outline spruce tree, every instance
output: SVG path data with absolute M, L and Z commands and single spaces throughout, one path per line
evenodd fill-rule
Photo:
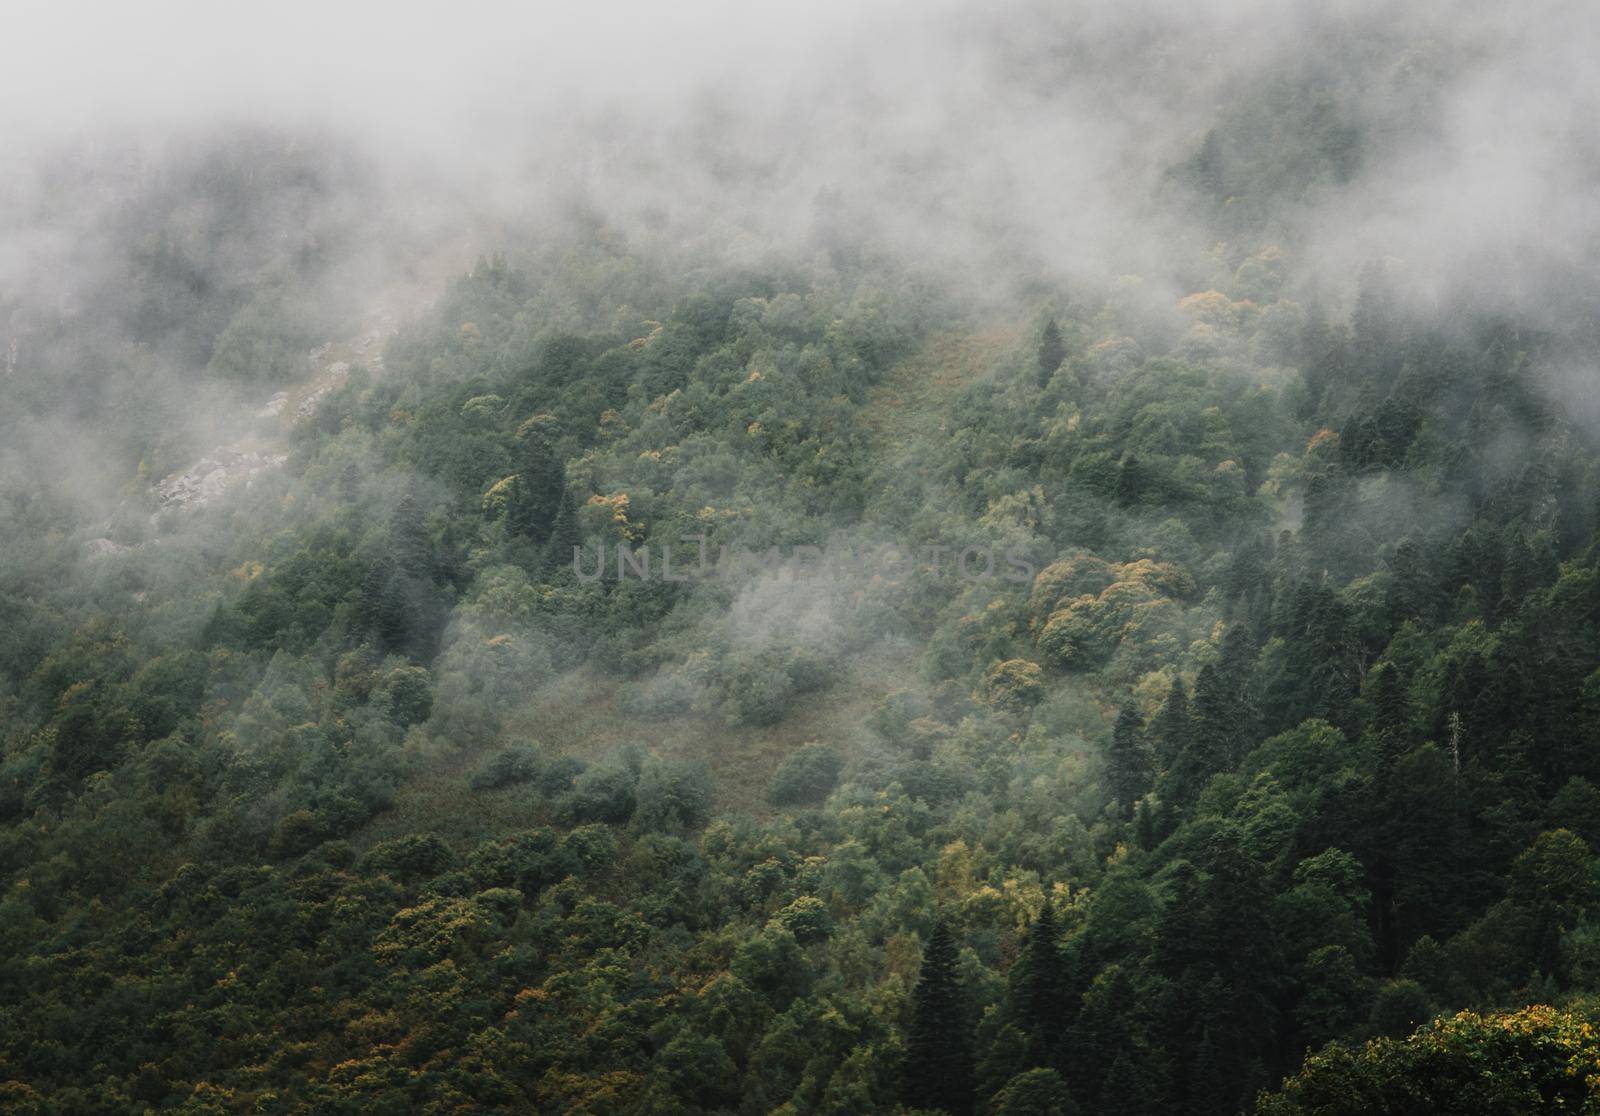
M 1053 316 L 1046 321 L 1040 335 L 1037 351 L 1038 381 L 1041 388 L 1047 387 L 1054 374 L 1065 358 L 1065 348 L 1057 322 Z
M 545 561 L 546 572 L 553 575 L 572 566 L 575 551 L 581 547 L 583 541 L 576 503 L 567 490 L 564 477 L 556 513 L 552 523 Z
M 390 551 L 400 572 L 431 581 L 433 561 L 432 546 L 425 526 L 423 509 L 413 494 L 408 491 L 402 497 L 391 518 L 388 532 Z
M 1371 686 L 1373 711 L 1372 725 L 1379 749 L 1378 764 L 1381 785 L 1387 786 L 1395 762 L 1410 746 L 1410 714 L 1407 694 L 1397 668 L 1392 664 L 1382 664 L 1374 670 Z
M 1139 848 L 1148 851 L 1154 849 L 1160 841 L 1162 827 L 1160 813 L 1155 800 L 1147 797 L 1140 800 L 1135 810 L 1134 823 L 1134 835 Z
M 1356 695 L 1360 674 L 1359 655 L 1351 630 L 1352 623 L 1350 610 L 1328 586 L 1322 585 L 1315 592 L 1304 636 L 1291 655 L 1303 665 L 1303 674 L 1311 683 L 1308 707 L 1300 717 L 1321 717 L 1342 728 L 1350 729 L 1350 705 Z
M 1191 158 L 1189 169 L 1193 185 L 1208 199 L 1219 206 L 1227 197 L 1228 191 L 1225 180 L 1226 160 L 1222 140 L 1217 130 L 1213 128 L 1206 133 L 1199 148 Z
M 903 1069 L 902 1099 L 908 1107 L 941 1110 L 953 1116 L 969 1116 L 973 1107 L 973 1066 L 967 1030 L 966 1004 L 957 967 L 958 945 L 942 917 L 935 924 L 923 955 L 920 976 L 913 992 L 913 1017 Z
M 1080 1095 L 1092 1101 L 1091 1111 L 1104 1111 L 1107 1100 L 1105 1086 L 1107 1075 L 1118 1054 L 1133 1051 L 1137 1037 L 1138 999 L 1133 982 L 1123 966 L 1113 962 L 1099 973 L 1084 993 L 1082 1009 L 1071 1029 L 1071 1041 L 1065 1058 L 1067 1075 Z
M 1191 715 L 1191 734 L 1187 748 L 1175 756 L 1163 782 L 1163 800 L 1175 806 L 1186 806 L 1193 803 L 1213 775 L 1231 768 L 1235 755 L 1235 704 L 1230 698 L 1223 678 L 1214 666 L 1208 664 L 1197 676 Z
M 1038 916 L 1028 928 L 1025 943 L 1008 976 L 1008 998 L 1011 1017 L 1028 1038 L 1029 1064 L 1041 1067 L 1054 1064 L 1062 1043 L 1067 1013 L 1067 970 L 1059 946 L 1059 928 L 1052 902 L 1047 896 Z
M 565 491 L 565 470 L 557 455 L 549 432 L 541 427 L 535 427 L 524 434 L 521 467 L 513 484 L 507 504 L 507 525 L 512 532 L 530 540 L 535 546 L 542 546 L 550 539 Z
M 1397 546 L 1388 563 L 1393 578 L 1389 596 L 1389 603 L 1393 623 L 1415 618 L 1430 622 L 1438 615 L 1440 603 L 1435 577 L 1424 552 L 1408 537 Z
M 394 561 L 388 554 L 380 554 L 369 564 L 356 603 L 356 622 L 362 634 L 383 654 L 404 650 L 410 640 L 411 622 L 403 581 Z
M 1188 748 L 1191 740 L 1191 727 L 1187 693 L 1181 678 L 1174 677 L 1165 702 L 1151 722 L 1150 735 L 1156 751 L 1156 759 L 1163 769 L 1169 769 Z
M 359 464 L 355 461 L 351 461 L 345 466 L 340 479 L 340 496 L 343 502 L 353 505 L 359 501 L 361 495 L 362 481 L 362 473 Z
M 1139 503 L 1143 488 L 1140 463 L 1135 455 L 1129 454 L 1120 462 L 1116 484 L 1116 501 L 1123 506 L 1133 506 Z
M 1258 654 L 1252 631 L 1247 624 L 1237 623 L 1230 626 L 1223 637 L 1219 660 L 1219 670 L 1226 688 L 1236 700 L 1242 699 Z
M 1301 335 L 1301 358 L 1306 389 L 1306 396 L 1299 416 L 1308 419 L 1327 410 L 1328 404 L 1337 401 L 1329 398 L 1345 380 L 1349 356 L 1345 332 L 1341 326 L 1330 323 L 1319 300 L 1314 299 L 1308 309 L 1306 322 Z
M 1205 777 L 1230 769 L 1236 759 L 1237 704 L 1230 690 L 1229 679 L 1215 667 L 1208 664 L 1197 674 L 1192 711 L 1193 738 L 1191 748 L 1198 758 Z
M 1135 706 L 1130 702 L 1122 707 L 1114 726 L 1106 773 L 1108 791 L 1123 818 L 1131 817 L 1136 802 L 1149 789 L 1150 767 L 1143 738 L 1143 721 Z

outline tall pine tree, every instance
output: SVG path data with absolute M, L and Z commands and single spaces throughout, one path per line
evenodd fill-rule
M 1228 677 L 1209 663 L 1197 675 L 1191 713 L 1193 729 L 1192 752 L 1198 756 L 1205 778 L 1232 767 L 1237 758 L 1235 745 L 1237 708 Z
M 391 518 L 388 533 L 390 551 L 401 574 L 428 580 L 433 580 L 433 550 L 425 522 L 423 509 L 413 493 L 408 490 L 402 497 Z
M 1374 669 L 1371 681 L 1372 725 L 1378 745 L 1379 753 L 1377 760 L 1380 788 L 1387 789 L 1395 763 L 1410 748 L 1410 720 L 1409 698 L 1397 667 L 1387 662 Z
M 1188 748 L 1191 740 L 1191 727 L 1187 692 L 1181 678 L 1174 677 L 1165 702 L 1151 722 L 1150 734 L 1159 765 L 1164 769 L 1170 768 Z
M 356 603 L 355 618 L 362 635 L 369 640 L 380 653 L 386 654 L 405 651 L 411 640 L 411 614 L 405 590 L 405 580 L 388 553 L 376 555 L 368 565 Z
M 958 945 L 942 917 L 935 924 L 923 955 L 919 978 L 913 993 L 913 1017 L 903 1069 L 902 1100 L 911 1108 L 942 1110 L 953 1116 L 969 1116 L 973 1105 L 973 1066 L 968 1033 L 965 999 L 957 967 Z
M 550 539 L 566 488 L 564 467 L 555 450 L 553 435 L 547 424 L 530 422 L 524 432 L 521 467 L 512 486 L 507 505 L 507 525 L 512 532 L 528 539 L 536 546 L 544 546 Z
M 1342 328 L 1330 324 L 1320 301 L 1314 298 L 1309 306 L 1301 337 L 1301 357 L 1306 393 L 1299 411 L 1300 417 L 1308 419 L 1320 412 L 1329 389 L 1342 380 L 1347 360 L 1346 344 Z
M 1056 319 L 1052 316 L 1045 322 L 1038 341 L 1037 356 L 1038 382 L 1041 388 L 1047 387 L 1054 374 L 1065 358 L 1065 347 Z
M 1180 807 L 1192 804 L 1213 776 L 1230 768 L 1235 757 L 1235 704 L 1230 698 L 1225 680 L 1215 667 L 1208 664 L 1197 675 L 1191 715 L 1191 734 L 1187 748 L 1175 756 L 1164 780 L 1162 796 L 1165 801 Z
M 1143 737 L 1143 721 L 1135 706 L 1130 702 L 1123 706 L 1115 723 L 1106 769 L 1106 779 L 1109 792 L 1123 818 L 1131 818 L 1136 801 L 1150 788 L 1150 766 Z
M 566 489 L 564 477 L 558 505 L 547 545 L 546 566 L 547 573 L 554 574 L 573 566 L 575 553 L 581 546 L 583 541 L 576 503 Z
M 1024 945 L 1008 975 L 1008 999 L 1011 1018 L 1028 1039 L 1028 1061 L 1032 1066 L 1054 1065 L 1060 1052 L 1068 1014 L 1066 965 L 1059 946 L 1060 932 L 1052 902 L 1047 896 L 1038 916 L 1029 927 Z

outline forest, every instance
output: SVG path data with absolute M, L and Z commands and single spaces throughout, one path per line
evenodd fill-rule
M 1600 1113 L 1600 428 L 1594 396 L 1600 227 L 1575 222 L 1553 239 L 1372 243 L 1328 231 L 1394 176 L 1411 187 L 1506 29 L 1462 4 L 1418 27 L 1356 3 L 1295 27 L 1281 53 L 1227 73 L 1146 174 L 1139 229 L 1178 230 L 1139 271 L 1052 265 L 1046 239 L 996 223 L 987 243 L 904 236 L 850 184 L 812 192 L 778 231 L 740 211 L 723 220 L 569 196 L 549 221 L 513 208 L 472 226 L 416 226 L 389 168 L 330 133 L 309 138 L 280 123 L 189 130 L 155 148 L 101 143 L 58 150 L 0 230 L 0 544 L 0 1111 L 19 1113 L 458 1113 L 1023 1116 Z M 1197 49 L 1188 17 L 1168 11 L 1147 23 L 1049 22 L 987 40 L 1017 100 L 1129 91 L 1125 61 Z M 716 112 L 669 137 L 747 188 L 765 182 L 751 138 Z M 1600 176 L 1593 125 L 1574 110 L 1558 143 L 1591 188 Z M 765 555 L 851 555 L 804 570 Z

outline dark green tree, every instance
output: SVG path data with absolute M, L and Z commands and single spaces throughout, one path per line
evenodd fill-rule
M 1111 964 L 1094 978 L 1083 997 L 1082 1008 L 1071 1028 L 1069 1048 L 1066 1052 L 1065 1067 L 1074 1088 L 1093 1112 L 1100 1112 L 1115 1106 L 1120 1099 L 1108 1085 L 1108 1074 L 1120 1054 L 1139 1056 L 1138 1007 L 1133 983 L 1122 965 Z
M 903 1069 L 902 1098 L 909 1107 L 947 1111 L 952 1116 L 967 1116 L 973 1109 L 973 1065 L 968 1033 L 965 997 L 957 967 L 958 946 L 944 918 L 937 919 L 923 955 L 919 978 L 913 993 L 913 1016 Z
M 1047 319 L 1041 331 L 1036 352 L 1038 381 L 1041 388 L 1046 387 L 1065 358 L 1066 352 L 1061 333 L 1056 320 L 1053 316 Z
M 1136 801 L 1149 790 L 1151 774 L 1149 759 L 1143 736 L 1143 721 L 1136 707 L 1130 702 L 1122 707 L 1115 723 L 1106 766 L 1107 787 L 1123 818 L 1131 817 Z
M 1441 602 L 1436 588 L 1437 577 L 1421 548 L 1409 538 L 1398 544 L 1388 563 L 1393 579 L 1389 599 L 1392 615 L 1391 620 L 1396 624 L 1407 619 L 1433 620 L 1436 616 Z
M 1079 1110 L 1064 1080 L 1054 1069 L 1036 1068 L 1024 1072 L 1011 1079 L 992 1099 L 989 1110 L 995 1116 L 1076 1116 Z
M 1069 1011 L 1067 1000 L 1067 972 L 1059 941 L 1060 932 L 1053 904 L 1047 895 L 1039 914 L 1027 929 L 1025 942 L 1007 977 L 1010 1017 L 1028 1039 L 1028 1059 L 1031 1065 L 1052 1066 L 1058 1058 Z
M 362 488 L 362 473 L 359 463 L 353 460 L 345 466 L 340 478 L 339 487 L 340 497 L 344 502 L 353 506 L 359 502 Z
M 1187 691 L 1181 679 L 1175 676 L 1163 705 L 1151 722 L 1149 735 L 1153 744 L 1157 761 L 1163 769 L 1170 768 L 1188 748 L 1192 737 L 1192 732 Z
M 1372 727 L 1378 746 L 1377 765 L 1381 787 L 1387 788 L 1396 760 L 1410 748 L 1411 718 L 1408 695 L 1396 665 L 1385 663 L 1374 669 L 1371 685 Z
M 413 493 L 408 491 L 403 495 L 390 520 L 388 537 L 391 553 L 400 572 L 410 576 L 431 580 L 433 572 L 433 547 L 427 531 L 423 509 Z
M 1360 654 L 1353 633 L 1350 609 L 1327 584 L 1303 585 L 1294 594 L 1287 638 L 1290 688 L 1282 703 L 1287 722 L 1268 731 L 1290 728 L 1308 718 L 1320 718 L 1352 733 L 1351 703 L 1356 694 L 1360 676 Z
M 1306 390 L 1304 402 L 1300 409 L 1301 417 L 1308 418 L 1319 413 L 1325 397 L 1331 387 L 1342 379 L 1346 360 L 1343 330 L 1329 322 L 1320 300 L 1313 300 L 1309 306 L 1300 341 L 1302 366 Z
M 1351 317 L 1351 370 L 1359 384 L 1371 384 L 1386 392 L 1398 375 L 1405 350 L 1402 344 L 1402 320 L 1396 309 L 1397 298 L 1393 283 L 1384 264 L 1374 259 L 1364 266 L 1358 279 L 1356 304 Z
M 1123 458 L 1118 467 L 1115 495 L 1118 503 L 1126 508 L 1137 505 L 1140 501 L 1144 486 L 1141 466 L 1136 455 L 1130 454 Z
M 507 526 L 512 532 L 529 540 L 538 547 L 550 540 L 566 491 L 564 467 L 556 452 L 551 431 L 541 423 L 524 432 L 520 469 L 513 484 L 507 504 Z
M 357 625 L 362 635 L 382 653 L 403 651 L 409 643 L 412 626 L 411 610 L 408 605 L 405 582 L 394 559 L 386 553 L 375 557 L 368 565 L 356 604 Z
M 564 475 L 559 500 L 547 545 L 546 572 L 553 574 L 572 567 L 575 553 L 582 545 L 583 541 L 576 502 L 566 488 Z
M 1236 759 L 1260 741 L 1260 713 L 1252 686 L 1252 676 L 1259 650 L 1251 625 L 1242 622 L 1231 624 L 1223 638 L 1217 667 L 1218 679 L 1230 706 L 1232 743 L 1229 758 Z
M 1191 737 L 1186 749 L 1176 756 L 1164 782 L 1163 798 L 1179 806 L 1191 804 L 1214 775 L 1230 769 L 1237 758 L 1237 703 L 1231 699 L 1225 680 L 1215 667 L 1209 664 L 1200 671 L 1196 679 L 1191 722 Z

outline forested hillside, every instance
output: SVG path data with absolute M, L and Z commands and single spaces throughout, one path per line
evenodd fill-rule
M 8 350 L 0 419 L 0 1109 L 11 1112 L 1222 1114 L 1591 1111 L 1600 1101 L 1600 437 L 1593 420 L 1596 279 L 1584 258 L 1494 239 L 1442 274 L 1386 252 L 1332 253 L 1317 213 L 1430 141 L 1429 112 L 1480 45 L 1361 24 L 1308 30 L 1318 66 L 1268 65 L 1219 85 L 1226 97 L 1160 163 L 1150 195 L 1185 237 L 1146 273 L 1069 274 L 1020 258 L 1013 273 L 968 274 L 871 228 L 843 194 L 823 194 L 785 235 L 575 207 L 558 223 L 475 231 L 476 263 L 454 266 L 465 237 L 397 235 L 377 164 L 270 130 L 168 149 L 153 169 L 96 150 L 53 165 L 63 183 L 27 220 L 71 228 L 95 267 L 42 296 L 0 293 Z M 1049 85 L 1074 57 L 1010 45 L 1017 85 Z M 81 214 L 103 188 L 134 199 Z

